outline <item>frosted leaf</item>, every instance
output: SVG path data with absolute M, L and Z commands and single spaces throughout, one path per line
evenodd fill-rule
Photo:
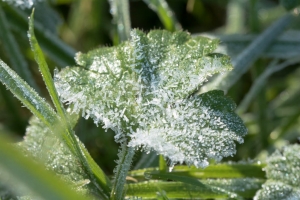
M 154 150 L 158 153 L 170 158 L 172 164 L 185 162 L 190 165 L 194 165 L 198 167 L 204 167 L 208 165 L 208 159 L 212 158 L 218 161 L 227 156 L 232 156 L 235 152 L 235 141 L 242 143 L 246 130 L 240 118 L 234 114 L 235 104 L 220 91 L 214 91 L 198 96 L 191 96 L 212 74 L 226 71 L 231 69 L 229 57 L 218 54 L 212 54 L 219 41 L 201 37 L 192 38 L 187 32 L 178 32 L 172 33 L 162 30 L 151 31 L 147 35 L 138 30 L 132 30 L 131 39 L 115 47 L 106 47 L 94 50 L 86 54 L 77 53 L 76 61 L 79 66 L 66 68 L 55 74 L 55 84 L 62 101 L 73 106 L 72 111 L 77 113 L 81 111 L 83 116 L 93 118 L 96 124 L 103 123 L 105 129 L 110 128 L 116 132 L 115 140 L 121 142 L 124 135 L 132 137 L 129 146 L 138 148 L 142 147 L 145 151 Z
M 22 142 L 17 143 L 17 146 L 24 151 L 25 155 L 29 155 L 34 157 L 39 161 L 45 164 L 46 169 L 54 171 L 60 177 L 64 180 L 68 182 L 76 191 L 87 194 L 96 194 L 96 191 L 90 183 L 89 178 L 81 164 L 80 160 L 77 156 L 73 154 L 66 144 L 55 134 L 46 126 L 35 117 L 34 117 L 29 120 L 29 125 L 26 130 L 26 134 Z
M 44 0 L 3 0 L 3 1 L 13 5 L 19 7 L 23 9 L 27 8 L 31 8 L 36 2 L 42 1 Z
M 300 149 L 300 145 L 291 145 L 286 147 L 282 151 L 276 150 L 267 160 L 267 165 L 265 169 L 268 180 L 266 182 L 262 187 L 262 189 L 257 192 L 254 199 L 259 200 L 261 199 L 266 200 L 270 199 L 275 200 L 296 200 L 300 199 L 300 153 L 299 155 Z

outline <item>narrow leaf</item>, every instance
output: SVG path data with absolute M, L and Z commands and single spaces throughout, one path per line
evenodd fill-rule
M 142 0 L 146 3 L 147 3 L 150 8 L 157 13 L 161 21 L 164 25 L 167 30 L 171 31 L 180 30 L 181 28 L 181 26 L 177 20 L 174 13 L 173 12 L 168 5 L 168 3 L 164 0 Z
M 40 97 L 28 84 L 24 81 L 12 70 L 1 60 L 0 61 L 0 80 L 27 108 L 36 116 L 43 122 L 49 126 L 53 125 L 56 122 L 57 118 L 55 111 L 51 108 L 49 104 L 45 102 L 45 100 Z
M 129 0 L 109 0 L 111 12 L 113 16 L 113 20 L 114 22 L 117 26 L 118 34 L 121 41 L 125 41 L 125 40 L 129 39 L 130 35 L 131 27 L 130 17 L 129 6 Z
M 114 170 L 115 176 L 114 184 L 113 182 L 111 193 L 111 198 L 109 199 L 116 200 L 123 199 L 125 194 L 124 188 L 126 181 L 127 172 L 128 172 L 131 166 L 133 157 L 135 152 L 133 148 L 129 147 L 128 147 L 126 142 L 124 142 L 121 147 L 121 149 L 118 154 L 119 158 L 119 160 L 117 162 L 117 166 Z
M 38 64 L 40 72 L 42 73 L 43 79 L 45 83 L 53 103 L 59 115 L 62 119 L 63 120 L 65 120 L 65 112 L 63 106 L 62 106 L 60 101 L 51 76 L 48 66 L 46 62 L 43 54 L 35 37 L 34 32 L 34 9 L 33 11 L 30 18 L 28 35 L 30 42 L 32 50 L 34 53 L 35 59 Z
M 207 85 L 202 91 L 207 91 L 213 89 L 219 89 L 223 90 L 227 92 L 239 79 L 251 66 L 252 64 L 273 41 L 284 29 L 284 28 L 288 26 L 294 18 L 293 15 L 288 13 L 289 14 L 284 15 L 268 28 L 261 34 L 244 50 L 232 61 L 234 68 L 233 70 L 217 77 L 212 83 Z
M 32 49 L 35 55 L 35 58 L 39 66 L 39 68 L 43 76 L 44 81 L 46 85 L 53 102 L 56 108 L 61 121 L 62 128 L 66 131 L 61 135 L 70 149 L 73 149 L 76 154 L 80 159 L 81 162 L 84 166 L 86 171 L 89 175 L 92 180 L 92 183 L 96 185 L 100 191 L 104 190 L 104 194 L 109 192 L 109 183 L 108 179 L 99 167 L 96 166 L 96 164 L 91 157 L 80 141 L 78 141 L 66 116 L 66 112 L 60 101 L 49 70 L 48 66 L 46 62 L 43 54 L 35 37 L 34 32 L 34 23 L 33 25 L 34 17 L 34 12 L 32 12 L 29 23 L 29 37 L 31 44 Z
M 30 191 L 37 195 L 41 198 L 49 200 L 58 199 L 56 200 L 75 199 L 89 199 L 75 192 L 65 183 L 60 180 L 53 174 L 45 170 L 43 166 L 39 165 L 28 157 L 23 156 L 21 152 L 16 149 L 11 145 L 7 144 L 7 139 L 0 135 L 0 163 L 1 171 L 4 170 L 6 176 L 12 178 L 15 184 L 22 184 L 23 187 L 27 187 Z

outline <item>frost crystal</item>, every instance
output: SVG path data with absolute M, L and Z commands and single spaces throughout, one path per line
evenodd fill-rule
M 27 8 L 31 8 L 36 2 L 41 1 L 43 0 L 2 0 L 5 2 L 9 2 L 7 3 L 12 4 L 23 9 Z
M 268 179 L 262 187 L 262 189 L 257 192 L 254 199 L 257 200 L 299 200 L 300 198 L 300 153 L 299 155 L 300 149 L 300 145 L 291 145 L 286 147 L 281 151 L 278 150 L 270 156 L 267 160 L 266 174 Z
M 137 148 L 141 147 L 146 151 L 154 150 L 170 159 L 171 165 L 185 162 L 190 165 L 194 165 L 198 167 L 204 167 L 208 165 L 208 159 L 212 158 L 218 161 L 224 157 L 233 155 L 235 151 L 235 141 L 242 143 L 243 137 L 246 133 L 246 129 L 241 120 L 234 112 L 235 104 L 220 91 L 213 91 L 197 96 L 192 95 L 211 75 L 231 69 L 230 61 L 227 56 L 210 53 L 217 47 L 218 41 L 202 37 L 191 38 L 190 34 L 183 32 L 172 33 L 161 30 L 152 31 L 146 35 L 138 30 L 132 30 L 130 40 L 116 47 L 107 47 L 98 49 L 85 54 L 78 53 L 76 59 L 78 67 L 69 67 L 55 74 L 55 84 L 62 101 L 66 103 L 73 104 L 72 111 L 76 113 L 82 111 L 83 116 L 93 118 L 96 124 L 103 123 L 106 129 L 110 128 L 116 132 L 115 140 L 120 142 L 124 136 L 129 136 L 131 140 L 129 146 Z

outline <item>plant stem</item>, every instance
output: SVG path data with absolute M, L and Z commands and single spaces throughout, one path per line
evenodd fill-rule
M 135 152 L 133 147 L 128 147 L 127 145 L 127 141 L 121 144 L 121 149 L 118 155 L 119 156 L 119 160 L 117 162 L 117 166 L 114 171 L 115 173 L 115 179 L 112 188 L 111 193 L 111 197 L 110 199 L 114 200 L 118 200 L 123 199 L 124 195 L 124 186 L 126 181 L 126 177 L 132 163 L 132 160 Z

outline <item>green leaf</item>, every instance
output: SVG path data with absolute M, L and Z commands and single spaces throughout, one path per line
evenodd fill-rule
M 142 147 L 146 151 L 154 150 L 170 159 L 171 166 L 178 162 L 203 167 L 208 166 L 208 159 L 212 158 L 218 161 L 225 157 L 235 154 L 235 141 L 243 142 L 242 138 L 246 133 L 246 129 L 239 117 L 234 114 L 235 104 L 220 91 L 213 91 L 197 96 L 192 95 L 211 75 L 231 69 L 229 58 L 223 55 L 212 54 L 213 50 L 217 47 L 218 41 L 202 37 L 191 38 L 189 34 L 184 32 L 171 33 L 167 31 L 157 30 L 147 34 L 135 29 L 131 34 L 131 40 L 116 47 L 109 47 L 97 49 L 86 54 L 77 53 L 77 63 L 82 66 L 66 68 L 55 75 L 55 84 L 62 101 L 75 105 L 71 111 L 76 112 L 82 111 L 83 116 L 93 118 L 96 124 L 103 122 L 105 128 L 110 128 L 116 132 L 116 141 L 121 141 L 124 136 L 132 137 L 129 146 L 137 148 Z
M 70 123 L 66 116 L 66 112 L 60 101 L 49 70 L 48 66 L 46 62 L 43 54 L 35 37 L 34 32 L 34 11 L 33 11 L 30 18 L 29 25 L 29 32 L 28 32 L 30 43 L 40 70 L 52 100 L 55 106 L 59 116 L 60 122 L 59 126 L 61 126 L 61 136 L 70 149 L 79 157 L 82 164 L 83 164 L 86 171 L 89 175 L 93 184 L 97 187 L 99 191 L 104 190 L 103 194 L 108 197 L 109 187 L 109 181 L 103 172 L 97 165 L 83 145 L 75 136 L 75 134 L 72 129 L 73 127 Z
M 15 187 L 15 193 L 18 186 L 25 187 L 32 193 L 43 199 L 55 199 L 59 200 L 72 199 L 88 199 L 88 198 L 77 192 L 71 189 L 70 186 L 60 180 L 51 173 L 45 170 L 43 166 L 40 165 L 33 161 L 31 157 L 26 157 L 19 151 L 11 145 L 7 144 L 7 139 L 0 135 L 0 166 L 2 174 L 5 178 L 9 177 L 9 179 Z
M 0 61 L 0 80 L 15 96 L 36 116 L 44 123 L 49 126 L 50 126 L 54 125 L 57 119 L 56 113 L 55 112 L 45 100 L 40 97 L 28 84 L 24 81 L 12 70 L 1 60 Z
M 288 10 L 293 10 L 291 9 L 295 8 L 300 5 L 300 0 L 280 0 L 280 4 Z
M 69 148 L 62 139 L 57 136 L 64 134 L 62 133 L 53 133 L 52 131 L 36 118 L 34 117 L 29 121 L 29 125 L 26 130 L 26 134 L 24 140 L 17 145 L 24 150 L 24 154 L 34 157 L 35 160 L 38 160 L 45 164 L 46 169 L 54 171 L 58 175 L 76 190 L 81 191 L 87 194 L 92 194 L 96 196 L 101 196 L 96 189 L 93 184 L 90 184 L 91 181 L 85 169 L 77 155 L 69 149 Z M 78 118 L 75 116 L 70 116 L 70 118 L 74 119 Z
M 155 181 L 127 184 L 127 197 L 137 196 L 145 198 L 156 198 L 157 191 L 163 190 L 168 198 L 189 199 L 217 199 L 221 198 L 225 199 L 232 198 L 234 199 L 239 198 L 250 198 L 254 195 L 256 190 L 260 188 L 262 181 L 258 179 L 246 178 L 240 179 L 210 179 L 203 181 L 197 186 L 188 183 L 176 182 L 164 182 L 155 180 Z
M 63 107 L 60 101 L 52 79 L 51 74 L 48 67 L 41 49 L 35 37 L 34 30 L 34 9 L 33 11 L 30 18 L 28 35 L 30 42 L 32 50 L 34 54 L 35 59 L 38 64 L 40 72 L 41 72 L 42 76 L 47 88 L 53 103 L 56 108 L 57 111 L 62 120 L 65 120 L 65 112 Z
M 261 178 L 259 179 L 265 178 L 265 173 L 262 169 L 264 165 L 252 163 L 242 163 L 244 164 L 236 163 L 227 164 L 225 163 L 223 164 L 211 165 L 204 169 L 202 169 L 180 165 L 173 168 L 172 172 L 169 172 L 169 174 L 179 175 L 196 178 L 200 179 L 215 178 L 244 178 L 248 177 L 257 178 Z M 161 170 L 158 168 L 146 168 L 144 169 L 134 170 L 130 171 L 128 175 L 138 180 L 144 180 L 145 178 L 144 176 L 145 172 L 151 173 L 153 170 L 156 174 Z
M 300 145 L 289 145 L 280 151 L 278 150 L 273 153 L 267 160 L 267 165 L 265 169 L 267 176 L 268 180 L 266 182 L 262 187 L 262 189 L 257 192 L 254 199 L 259 200 L 271 199 L 274 200 L 300 199 L 300 172 L 299 174 L 300 168 L 300 155 L 299 157 Z

